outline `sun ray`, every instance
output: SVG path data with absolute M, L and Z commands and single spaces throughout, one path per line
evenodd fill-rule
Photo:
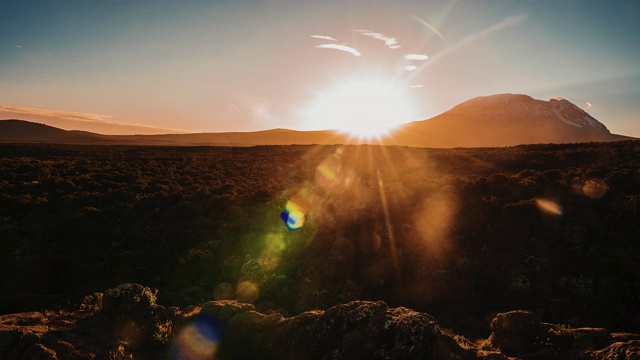
M 382 179 L 378 170 L 377 173 L 377 183 L 380 199 L 381 205 L 383 212 L 387 234 L 389 241 L 389 249 L 392 262 L 393 268 L 395 272 L 395 277 L 398 278 L 400 273 L 400 264 L 397 246 L 396 245 L 394 235 L 394 231 L 391 220 L 389 210 L 388 202 L 383 180 Z

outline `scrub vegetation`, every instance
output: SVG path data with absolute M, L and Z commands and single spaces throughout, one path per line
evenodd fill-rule
M 443 326 L 469 336 L 488 336 L 490 321 L 496 313 L 516 309 L 529 309 L 546 322 L 638 332 L 640 325 L 640 142 L 518 146 L 506 148 L 441 149 L 371 146 L 156 147 L 0 144 L 0 310 L 5 313 L 58 308 L 78 308 L 86 295 L 126 283 L 145 284 L 158 304 L 182 306 L 229 298 L 252 303 L 261 311 L 275 310 L 286 316 L 358 300 L 383 300 L 391 306 L 403 306 L 434 315 Z M 294 231 L 284 225 L 280 212 L 293 207 L 302 225 Z M 164 341 L 168 333 L 158 324 L 158 341 Z

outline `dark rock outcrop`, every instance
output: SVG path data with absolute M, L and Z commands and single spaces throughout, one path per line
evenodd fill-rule
M 288 318 L 275 311 L 258 312 L 253 305 L 228 300 L 207 302 L 199 306 L 190 306 L 181 310 L 174 307 L 164 307 L 136 298 L 135 306 L 99 309 L 95 303 L 91 309 L 65 313 L 47 313 L 33 312 L 0 316 L 0 359 L 18 360 L 41 359 L 161 359 L 165 358 L 196 359 L 222 358 L 227 359 L 492 359 L 499 360 L 511 358 L 534 359 L 638 359 L 640 355 L 640 335 L 626 333 L 612 334 L 603 328 L 573 328 L 544 323 L 532 312 L 516 311 L 498 314 L 491 323 L 492 333 L 488 340 L 474 342 L 443 330 L 432 316 L 405 308 L 390 308 L 382 301 L 354 301 L 324 310 L 310 311 Z M 125 293 L 144 295 L 148 293 L 148 288 L 135 284 L 125 284 L 106 292 L 105 299 Z M 101 297 L 93 293 L 92 298 Z

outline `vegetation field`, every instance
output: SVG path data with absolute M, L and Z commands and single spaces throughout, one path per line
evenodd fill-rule
M 134 146 L 0 145 L 0 313 L 75 307 L 85 294 L 133 281 L 156 289 L 159 304 L 184 306 L 214 299 L 234 299 L 289 316 L 354 300 L 383 300 L 391 306 L 403 306 L 433 314 L 442 325 L 465 335 L 488 335 L 490 321 L 496 313 L 516 309 L 532 310 L 544 321 L 579 326 L 597 326 L 619 331 L 640 331 L 640 142 L 629 141 L 614 143 L 543 145 L 474 149 L 430 149 L 378 146 L 138 147 Z

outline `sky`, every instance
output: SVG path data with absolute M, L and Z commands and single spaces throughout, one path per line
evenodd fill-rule
M 428 119 L 474 97 L 502 93 L 520 93 L 544 100 L 562 96 L 584 109 L 615 133 L 640 137 L 640 1 L 606 0 L 437 0 L 299 1 L 277 0 L 249 1 L 81 0 L 0 0 L 0 118 L 34 119 L 69 129 L 96 130 L 102 133 L 147 133 L 253 131 L 275 128 L 306 130 L 343 127 L 358 113 L 364 118 L 391 117 L 398 123 Z

